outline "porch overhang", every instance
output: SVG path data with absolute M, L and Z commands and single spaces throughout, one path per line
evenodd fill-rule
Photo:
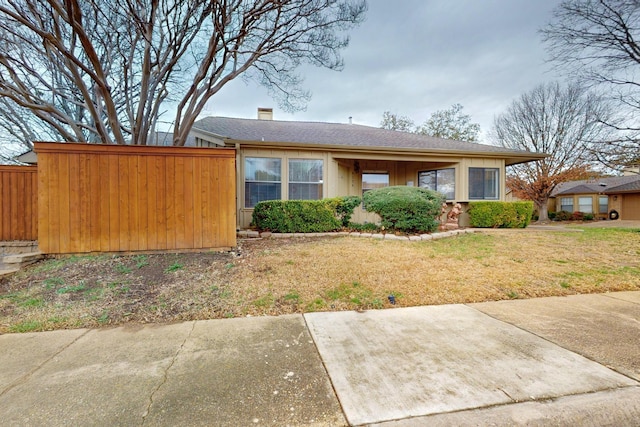
M 224 139 L 225 146 L 255 149 L 277 149 L 282 150 L 289 149 L 313 151 L 330 151 L 334 159 L 357 160 L 367 159 L 374 160 L 419 161 L 436 161 L 449 162 L 462 158 L 483 158 L 504 159 L 506 166 L 541 160 L 549 156 L 545 154 L 524 152 L 496 151 L 470 151 L 431 149 L 428 150 L 413 148 L 353 146 L 326 144 L 310 144 L 286 142 L 262 142 Z

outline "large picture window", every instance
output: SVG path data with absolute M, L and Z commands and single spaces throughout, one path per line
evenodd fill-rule
M 255 158 L 247 157 L 245 160 L 245 207 L 250 208 L 254 207 L 258 202 L 266 200 L 277 200 L 281 199 L 281 159 L 277 158 Z
M 469 168 L 469 199 L 482 200 L 499 200 L 499 169 L 495 168 Z
M 455 198 L 455 169 L 451 168 L 444 169 L 425 171 L 418 172 L 418 182 L 419 187 L 427 188 L 428 189 L 439 192 L 444 195 L 447 200 L 451 200 Z
M 318 200 L 323 198 L 323 161 L 310 159 L 292 159 L 288 161 L 289 171 L 289 200 Z

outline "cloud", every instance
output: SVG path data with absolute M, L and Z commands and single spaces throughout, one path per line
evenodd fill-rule
M 280 111 L 264 89 L 254 83 L 247 84 L 241 80 L 232 82 L 210 101 L 207 114 L 254 118 L 258 107 L 275 107 L 275 119 L 344 122 L 351 116 L 356 123 L 378 126 L 383 112 L 387 110 L 411 117 L 419 124 L 427 119 L 433 111 L 449 108 L 454 103 L 461 103 L 474 122 L 480 123 L 484 136 L 490 129 L 494 116 L 503 112 L 514 99 L 542 82 L 559 79 L 544 62 L 545 52 L 537 30 L 549 21 L 553 9 L 561 0 L 427 0 L 400 0 L 396 1 L 370 0 L 367 21 L 351 32 L 351 44 L 343 53 L 345 67 L 342 73 L 305 65 L 300 71 L 305 78 L 305 87 L 311 90 L 313 97 L 305 111 L 291 114 Z

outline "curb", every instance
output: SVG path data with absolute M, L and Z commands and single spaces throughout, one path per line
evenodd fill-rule
M 393 234 L 371 233 L 349 232 L 335 232 L 313 233 L 286 233 L 260 232 L 252 230 L 242 230 L 237 232 L 237 238 L 248 240 L 262 238 L 303 238 L 326 237 L 341 237 L 345 236 L 349 237 L 368 238 L 383 240 L 412 241 L 421 241 L 434 240 L 466 234 L 472 234 L 477 231 L 474 229 L 459 229 L 457 230 L 452 230 L 430 234 L 426 234 L 406 236 L 401 236 Z

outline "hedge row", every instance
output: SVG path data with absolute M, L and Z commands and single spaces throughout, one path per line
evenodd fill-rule
M 276 200 L 259 202 L 254 208 L 251 224 L 260 230 L 282 233 L 303 233 L 335 231 L 348 224 L 354 209 L 362 200 L 356 196 L 350 196 L 319 200 Z
M 533 213 L 534 207 L 532 201 L 508 202 L 486 202 L 469 202 L 469 211 L 471 226 L 479 228 L 524 228 L 530 223 Z

